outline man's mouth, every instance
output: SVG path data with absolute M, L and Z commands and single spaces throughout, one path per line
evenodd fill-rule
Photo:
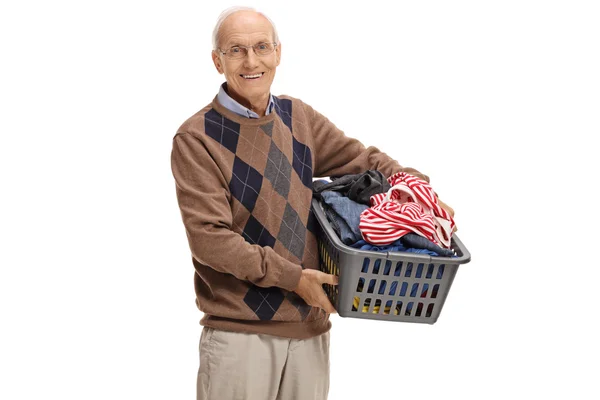
M 250 80 L 257 79 L 261 78 L 264 74 L 264 72 L 262 72 L 260 73 L 248 75 L 241 74 L 239 75 L 245 79 Z

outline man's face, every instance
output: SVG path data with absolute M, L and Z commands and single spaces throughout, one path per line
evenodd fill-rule
M 281 49 L 279 44 L 272 53 L 264 56 L 257 56 L 253 49 L 248 49 L 248 55 L 240 59 L 231 59 L 217 51 L 212 54 L 213 61 L 218 71 L 225 74 L 228 92 L 232 97 L 246 99 L 250 104 L 266 101 L 270 92 L 270 88 L 274 78 L 276 69 L 280 62 Z M 218 47 L 224 51 L 234 46 L 251 46 L 261 42 L 273 42 L 273 28 L 267 19 L 261 15 L 251 11 L 240 11 L 229 16 L 221 26 L 218 39 Z M 249 77 L 260 73 L 260 77 Z

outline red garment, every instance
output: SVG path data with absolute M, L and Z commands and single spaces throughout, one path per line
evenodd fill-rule
M 380 245 L 391 244 L 409 232 L 413 232 L 422 236 L 442 247 L 449 248 L 453 229 L 455 225 L 454 221 L 450 214 L 438 204 L 437 198 L 431 186 L 425 181 L 404 172 L 400 172 L 389 177 L 388 181 L 392 187 L 388 192 L 374 195 L 370 198 L 371 207 L 361 214 L 359 226 L 364 240 L 372 244 Z

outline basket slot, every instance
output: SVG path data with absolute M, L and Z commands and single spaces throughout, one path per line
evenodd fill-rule
M 384 280 L 381 280 L 378 292 L 378 294 L 380 294 L 384 295 L 385 293 L 386 283 L 388 283 Z
M 419 302 L 416 309 L 415 315 L 416 317 L 420 317 L 421 316 L 424 304 L 421 302 Z
M 378 314 L 381 313 L 381 299 L 376 299 L 374 307 L 372 313 Z
M 416 278 L 420 278 L 419 279 L 422 277 L 423 267 L 424 269 L 424 265 L 423 263 L 419 263 L 417 269 L 416 274 Z
M 375 286 L 377 279 L 371 279 L 367 290 L 367 293 L 373 293 L 375 288 Z
M 401 288 L 400 291 L 399 296 L 404 297 L 408 288 L 408 283 L 406 282 L 402 282 Z
M 434 307 L 434 303 L 430 303 L 427 308 L 426 313 L 426 317 L 431 317 L 431 316 L 433 312 Z
M 375 274 L 379 274 L 380 267 L 381 261 L 381 259 L 376 259 L 373 266 L 373 270 L 372 273 Z
M 437 296 L 439 289 L 440 284 L 435 284 L 437 285 L 434 285 L 432 290 L 431 297 L 432 298 L 437 298 Z
M 430 279 L 432 278 L 435 265 L 433 264 L 429 264 L 426 275 L 426 279 Z
M 411 316 L 414 303 L 415 302 L 409 302 L 406 307 L 405 314 L 407 316 Z
M 334 263 L 331 257 L 330 258 L 330 254 L 328 254 L 327 261 L 327 271 L 330 275 L 333 271 L 333 267 Z
M 401 273 L 403 263 L 402 261 L 398 261 L 396 264 L 395 270 L 394 272 L 394 276 L 398 276 L 399 277 Z
M 436 279 L 440 280 L 441 279 L 443 278 L 445 268 L 445 264 L 440 264 L 437 271 Z
M 389 276 L 391 271 L 392 261 L 390 260 L 386 260 L 386 261 L 383 274 L 387 276 Z
M 368 313 L 372 310 L 370 310 L 371 304 L 371 298 L 366 298 L 364 301 L 363 306 L 359 308 L 362 313 Z
M 358 281 L 356 291 L 357 293 L 361 293 L 363 291 L 365 280 L 364 278 L 360 277 Z
M 429 288 L 429 284 L 425 283 L 422 288 L 421 295 L 420 297 L 422 298 L 426 298 L 429 293 L 428 294 Z
M 370 258 L 365 257 L 363 261 L 363 263 L 361 271 L 363 273 L 368 273 L 368 269 L 370 261 Z
M 412 272 L 413 268 L 413 264 L 412 262 L 408 262 L 406 268 L 405 273 L 405 277 L 411 277 Z
M 403 309 L 402 311 L 403 306 L 403 302 L 401 301 L 397 301 L 396 307 L 394 311 L 395 315 L 402 315 Z
M 390 286 L 390 290 L 389 294 L 390 296 L 394 296 L 395 295 L 398 284 L 398 281 L 393 281 L 391 285 Z
M 419 285 L 418 283 L 414 283 L 412 286 L 411 292 L 410 293 L 410 297 L 416 297 L 417 293 L 418 293 L 418 289 Z
M 389 315 L 390 314 L 393 302 L 392 300 L 388 300 L 385 305 L 383 314 L 385 315 Z

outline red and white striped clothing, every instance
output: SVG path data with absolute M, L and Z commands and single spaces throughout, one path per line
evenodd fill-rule
M 359 226 L 363 239 L 372 244 L 383 245 L 392 243 L 408 233 L 413 232 L 422 236 L 442 247 L 449 248 L 452 234 L 455 223 L 450 214 L 438 204 L 434 191 L 427 182 L 404 172 L 400 172 L 389 177 L 388 181 L 392 187 L 388 192 L 374 195 L 370 198 L 371 207 L 361 214 Z

